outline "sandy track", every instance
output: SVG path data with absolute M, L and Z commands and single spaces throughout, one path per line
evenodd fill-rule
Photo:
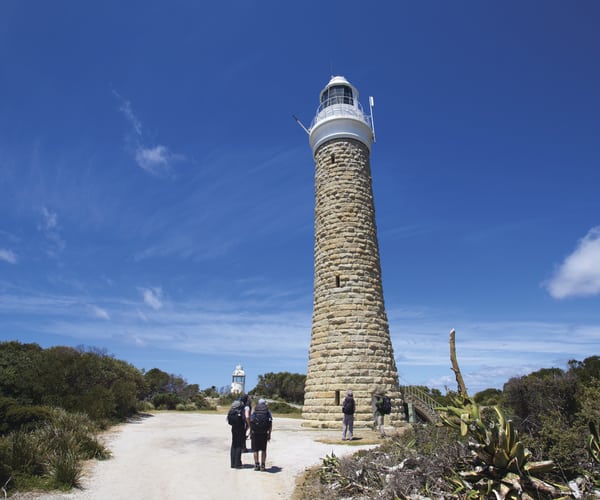
M 254 472 L 252 453 L 243 453 L 244 469 L 230 469 L 229 456 L 231 434 L 224 415 L 212 415 L 193 413 L 160 413 L 135 423 L 124 424 L 106 436 L 106 443 L 112 453 L 112 459 L 92 463 L 82 478 L 82 489 L 64 494 L 35 494 L 19 495 L 14 498 L 110 500 L 153 499 L 223 499 L 227 498 L 250 499 L 289 499 L 294 489 L 296 477 L 308 467 L 320 463 L 320 459 L 333 452 L 339 456 L 371 446 L 352 446 L 345 444 L 325 444 L 316 440 L 339 440 L 341 431 L 302 429 L 300 419 L 275 418 L 271 440 L 268 445 L 267 472 Z

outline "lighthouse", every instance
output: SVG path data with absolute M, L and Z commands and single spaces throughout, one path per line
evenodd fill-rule
M 235 368 L 232 374 L 232 379 L 230 391 L 230 394 L 234 395 L 237 394 L 243 394 L 245 391 L 245 373 L 242 366 L 238 364 Z
M 356 404 L 355 426 L 364 426 L 373 424 L 373 398 L 379 394 L 390 396 L 393 406 L 392 413 L 386 420 L 386 424 L 397 424 L 404 419 L 397 372 L 384 303 L 371 174 L 370 151 L 374 138 L 372 115 L 366 114 L 360 104 L 358 90 L 342 76 L 334 76 L 320 93 L 320 103 L 313 121 L 307 130 L 315 164 L 314 296 L 311 339 L 303 411 L 304 424 L 311 427 L 340 427 L 342 418 L 341 405 L 347 390 L 352 390 Z

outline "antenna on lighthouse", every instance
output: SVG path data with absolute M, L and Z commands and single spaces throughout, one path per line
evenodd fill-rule
M 292 115 L 292 116 L 294 119 L 305 132 L 310 135 L 310 133 L 309 131 L 295 115 Z
M 374 119 L 373 114 L 374 100 L 373 96 L 369 96 L 370 114 L 371 122 L 371 126 L 373 134 L 373 142 L 376 142 L 375 133 Z

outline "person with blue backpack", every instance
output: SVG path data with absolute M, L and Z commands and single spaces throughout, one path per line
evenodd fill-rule
M 267 443 L 271 439 L 272 423 L 272 415 L 268 407 L 266 400 L 260 398 L 250 417 L 251 427 L 251 444 L 254 455 L 255 471 L 266 471 Z M 259 450 L 261 454 L 259 464 Z

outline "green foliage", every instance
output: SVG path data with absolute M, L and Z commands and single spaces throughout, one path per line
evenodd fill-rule
M 590 434 L 587 441 L 587 447 L 591 457 L 595 462 L 600 464 L 600 439 L 598 431 L 596 425 L 593 421 L 589 421 L 589 428 Z
M 12 447 L 11 443 L 9 439 L 5 437 L 0 437 L 0 485 L 4 485 L 9 479 L 12 476 L 13 472 L 12 468 L 10 464 L 12 460 Z
M 32 406 L 22 406 L 12 405 L 6 412 L 4 419 L 4 425 L 8 430 L 8 431 L 34 428 L 41 423 L 48 421 L 51 417 L 51 411 L 48 407 Z
M 489 388 L 475 394 L 474 399 L 475 402 L 482 406 L 496 406 L 500 405 L 503 399 L 503 394 L 502 390 L 494 388 Z
M 306 379 L 306 375 L 300 374 L 295 374 L 287 372 L 281 372 L 279 373 L 267 373 L 259 376 L 258 385 L 248 394 L 255 395 L 260 395 L 268 398 L 277 399 L 281 399 L 292 403 L 303 404 L 304 400 L 304 387 Z
M 598 356 L 594 356 L 581 361 L 570 360 L 568 372 L 556 368 L 540 370 L 524 377 L 510 379 L 504 386 L 504 396 L 508 411 L 514 416 L 519 430 L 524 437 L 523 441 L 537 458 L 545 457 L 554 461 L 560 466 L 561 472 L 569 480 L 585 472 L 589 466 L 585 450 L 588 421 L 600 421 L 600 379 L 595 378 L 600 368 Z
M 96 425 L 84 414 L 73 414 L 59 408 L 50 410 L 50 419 L 32 430 L 20 430 L 14 431 L 4 438 L 0 439 L 0 474 L 9 474 L 16 478 L 17 485 L 30 484 L 32 478 L 50 477 L 52 487 L 69 488 L 78 485 L 81 469 L 81 461 L 93 458 L 105 458 L 110 455 L 96 438 Z
M 502 410 L 498 407 L 493 408 L 496 415 L 495 421 L 487 422 L 482 418 L 480 407 L 470 397 L 456 397 L 454 406 L 450 406 L 438 408 L 443 425 L 459 430 L 461 436 L 467 438 L 472 453 L 471 470 L 460 470 L 451 480 L 459 491 L 464 491 L 469 497 L 486 498 L 493 493 L 498 498 L 522 498 L 524 492 L 534 498 L 542 492 L 550 498 L 557 497 L 569 491 L 567 487 L 560 488 L 544 481 L 535 475 L 551 471 L 554 467 L 553 461 L 532 461 L 531 453 L 523 444 L 512 422 L 506 419 Z
M 67 347 L 54 347 L 42 350 L 37 344 L 22 344 L 18 342 L 0 342 L 0 395 L 11 398 L 20 406 L 48 406 L 61 407 L 74 412 L 86 412 L 90 417 L 100 420 L 122 419 L 135 413 L 137 400 L 146 392 L 146 384 L 140 371 L 134 367 L 96 350 L 86 350 Z M 0 403 L 0 416 L 6 416 L 5 401 Z
M 569 361 L 569 371 L 573 373 L 582 384 L 587 385 L 596 380 L 600 380 L 600 356 L 591 356 L 582 361 L 572 360 Z
M 73 450 L 61 451 L 50 452 L 48 456 L 47 471 L 52 478 L 54 483 L 58 487 L 63 487 L 70 488 L 79 486 L 80 479 L 82 470 L 82 466 L 78 456 Z
M 153 368 L 144 374 L 144 379 L 147 385 L 148 389 L 148 396 L 151 400 L 156 394 L 167 392 L 167 388 L 169 384 L 170 375 L 167 373 L 157 368 Z
M 170 393 L 163 393 L 155 395 L 152 399 L 152 403 L 156 409 L 160 409 L 175 410 L 178 404 L 182 404 L 183 402 L 179 397 L 174 394 Z
M 210 387 L 203 390 L 202 393 L 203 393 L 205 397 L 214 398 L 218 398 L 220 395 L 216 387 L 214 385 Z
M 269 408 L 272 413 L 286 414 L 290 414 L 294 413 L 301 414 L 301 409 L 292 406 L 284 402 L 275 402 L 269 402 Z

